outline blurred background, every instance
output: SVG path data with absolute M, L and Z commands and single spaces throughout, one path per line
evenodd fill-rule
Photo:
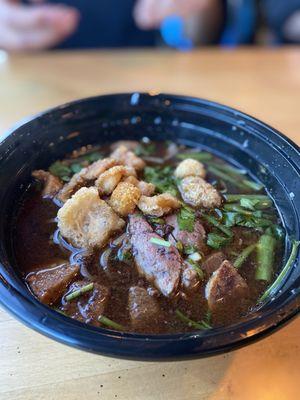
M 48 1 L 38 0 L 19 1 L 15 0 L 0 0 L 0 49 L 13 52 L 39 50 L 58 48 L 65 49 L 81 49 L 131 47 L 169 47 L 185 51 L 201 46 L 214 45 L 235 47 L 234 46 L 257 44 L 262 45 L 271 45 L 296 44 L 300 42 L 300 0 L 104 0 L 52 0 Z

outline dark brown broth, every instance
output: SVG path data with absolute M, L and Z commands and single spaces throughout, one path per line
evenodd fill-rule
M 15 239 L 15 250 L 18 266 L 24 278 L 31 272 L 45 268 L 59 263 L 63 260 L 68 261 L 70 257 L 81 264 L 81 271 L 84 280 L 91 278 L 94 282 L 98 282 L 110 289 L 110 296 L 105 315 L 112 320 L 122 324 L 127 331 L 132 331 L 127 304 L 129 287 L 136 285 L 151 288 L 150 284 L 144 279 L 140 277 L 133 262 L 129 263 L 121 262 L 116 258 L 117 248 L 113 248 L 108 262 L 108 273 L 103 270 L 99 261 L 102 252 L 113 246 L 112 244 L 105 248 L 84 259 L 84 253 L 80 255 L 68 250 L 54 243 L 53 236 L 57 228 L 55 220 L 58 208 L 52 201 L 43 199 L 38 186 L 33 184 L 23 200 L 18 216 Z M 179 294 L 170 300 L 161 295 L 157 296 L 161 311 L 156 321 L 143 327 L 138 331 L 149 333 L 165 333 L 186 332 L 194 329 L 176 317 L 175 310 L 179 309 L 195 321 L 200 321 L 206 317 L 207 311 L 207 302 L 205 298 L 205 286 L 207 282 L 207 278 L 199 284 L 198 290 L 191 292 L 186 292 L 183 297 Z M 238 271 L 246 281 L 250 290 L 250 299 L 239 309 L 233 305 L 231 312 L 214 318 L 213 325 L 230 324 L 242 318 L 256 303 L 259 296 L 266 288 L 266 284 L 255 280 L 255 256 L 251 255 Z M 221 249 L 230 261 L 234 261 L 236 253 L 240 253 L 247 245 L 257 242 L 260 234 L 252 229 L 241 227 L 233 228 L 234 238 L 231 244 Z M 85 320 L 78 312 L 78 305 L 88 301 L 90 294 L 86 294 L 66 305 L 63 300 L 53 306 L 67 312 L 68 316 L 100 326 L 99 322 Z M 278 245 L 277 265 L 273 267 L 275 272 L 281 261 L 281 249 Z M 164 150 L 164 145 L 160 144 L 155 156 L 160 157 Z M 238 193 L 239 189 L 228 186 L 229 193 Z M 207 256 L 214 251 L 207 246 L 205 252 Z M 104 155 L 109 151 L 107 146 L 100 149 Z M 211 231 L 212 227 L 203 222 L 207 232 Z M 216 178 L 209 173 L 208 180 L 212 182 Z M 174 165 L 173 159 L 164 165 Z M 224 163 L 220 159 L 214 158 L 217 163 Z

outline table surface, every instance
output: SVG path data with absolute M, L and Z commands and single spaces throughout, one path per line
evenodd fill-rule
M 4 54 L 0 53 L 0 133 L 27 114 L 33 114 L 46 108 L 81 97 L 110 92 L 139 91 L 166 92 L 192 95 L 210 99 L 232 106 L 260 118 L 300 143 L 300 48 L 288 48 L 283 50 L 243 49 L 237 51 L 208 49 L 191 53 L 179 53 L 168 51 L 135 51 L 60 53 L 53 52 L 31 55 L 16 55 L 7 59 Z M 200 360 L 165 363 L 149 363 L 112 359 L 82 352 L 57 343 L 23 326 L 8 314 L 0 309 L 0 399 L 44 399 L 125 399 L 194 399 L 233 400 L 238 399 L 289 400 L 299 398 L 300 358 L 300 318 L 295 320 L 283 329 L 263 340 L 247 347 L 228 354 Z

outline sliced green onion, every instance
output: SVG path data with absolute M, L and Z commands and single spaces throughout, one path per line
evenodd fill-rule
M 224 233 L 229 237 L 232 237 L 232 233 L 230 229 L 221 224 L 217 219 L 210 215 L 206 215 L 202 214 L 203 218 L 208 222 L 219 229 L 220 230 Z
M 258 200 L 259 202 L 256 206 L 257 208 L 261 208 L 263 207 L 267 208 L 272 206 L 272 201 L 267 195 L 251 194 L 225 194 L 224 196 L 226 201 L 229 203 L 236 202 L 240 202 L 241 199 L 245 199 L 246 198 L 252 200 Z
M 252 245 L 247 246 L 240 254 L 236 259 L 233 264 L 236 269 L 240 268 L 241 266 L 246 260 L 254 250 L 256 248 L 256 244 L 252 244 Z
M 195 253 L 190 254 L 188 258 L 191 259 L 191 260 L 196 262 L 201 260 L 202 257 L 200 253 L 198 252 L 193 252 Z
M 104 325 L 110 328 L 117 330 L 124 331 L 125 329 L 125 327 L 120 324 L 115 322 L 108 318 L 102 315 L 98 317 L 98 321 Z
M 263 301 L 264 300 L 271 295 L 271 294 L 275 289 L 277 287 L 282 283 L 289 269 L 292 265 L 296 259 L 297 255 L 298 248 L 300 243 L 300 241 L 293 241 L 291 253 L 285 265 L 282 270 L 279 274 L 277 278 L 275 280 L 263 294 L 259 299 L 259 301 Z
M 150 239 L 150 243 L 157 245 L 158 245 L 166 247 L 170 247 L 171 245 L 171 243 L 170 242 L 159 238 L 153 237 Z
M 210 329 L 211 327 L 208 323 L 203 321 L 199 322 L 194 321 L 189 318 L 180 311 L 181 310 L 176 309 L 175 313 L 180 320 L 185 323 L 190 327 L 192 327 L 201 330 Z
M 76 290 L 65 296 L 65 300 L 68 302 L 73 300 L 74 299 L 79 297 L 83 294 L 92 290 L 93 290 L 94 286 L 94 283 L 91 283 L 87 285 L 80 288 L 81 289 Z
M 233 177 L 228 175 L 220 170 L 214 166 L 209 166 L 208 169 L 208 171 L 212 173 L 216 176 L 230 183 L 235 186 L 245 189 L 245 188 L 244 184 L 241 184 L 237 179 Z
M 258 191 L 262 190 L 264 186 L 260 183 L 253 181 L 245 179 L 241 181 L 243 182 L 243 184 L 247 187 L 248 187 L 253 190 Z
M 192 152 L 188 153 L 184 153 L 178 154 L 177 155 L 176 157 L 181 160 L 187 159 L 189 158 L 194 159 L 200 161 L 205 161 L 210 160 L 212 159 L 212 155 L 210 153 L 204 152 Z
M 238 204 L 230 203 L 232 204 L 226 204 L 223 206 L 224 210 L 229 211 L 233 211 L 243 215 L 249 216 L 262 217 L 262 212 L 258 210 L 259 211 L 252 211 L 246 210 Z

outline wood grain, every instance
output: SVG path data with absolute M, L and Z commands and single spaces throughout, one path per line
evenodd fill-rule
M 300 144 L 300 48 L 291 48 L 283 50 L 246 49 L 236 51 L 207 50 L 188 53 L 142 51 L 138 52 L 119 51 L 113 52 L 46 53 L 42 54 L 15 56 L 0 64 L 0 131 L 2 132 L 19 119 L 49 107 L 81 97 L 110 92 L 137 91 L 167 92 L 199 96 L 230 105 L 262 119 L 286 134 L 296 142 Z M 167 363 L 146 363 L 111 359 L 82 352 L 54 342 L 23 326 L 4 311 L 0 311 L 0 399 L 35 400 L 129 399 L 134 400 L 142 399 L 237 400 L 269 399 L 273 400 L 298 399 L 298 383 L 300 376 L 300 318 L 296 319 L 282 330 L 255 344 L 229 354 L 201 360 Z

